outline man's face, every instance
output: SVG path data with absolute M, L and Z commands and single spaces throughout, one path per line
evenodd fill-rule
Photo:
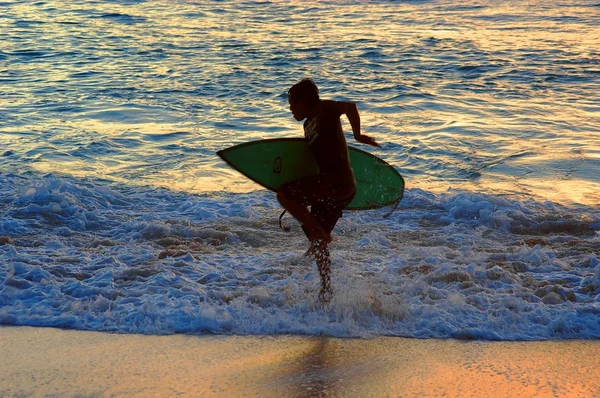
M 300 101 L 295 101 L 290 96 L 289 101 L 290 106 L 290 110 L 292 113 L 294 118 L 298 121 L 304 120 L 307 116 L 307 110 L 305 105 Z

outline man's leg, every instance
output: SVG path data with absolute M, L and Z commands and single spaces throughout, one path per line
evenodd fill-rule
M 296 199 L 284 190 L 280 190 L 277 194 L 277 198 L 279 202 L 295 219 L 299 221 L 306 233 L 308 238 L 311 242 L 318 241 L 322 241 L 326 243 L 330 243 L 332 239 L 330 234 L 320 225 L 308 209 L 301 201 Z
M 315 256 L 321 280 L 321 288 L 319 293 L 319 297 L 320 301 L 325 302 L 329 302 L 333 294 L 330 275 L 331 269 L 331 263 L 330 256 L 328 248 L 326 244 L 323 244 L 315 249 Z
M 320 176 L 311 176 L 302 179 L 296 180 L 284 185 L 277 193 L 277 198 L 284 208 L 302 224 L 302 228 L 309 239 L 311 246 L 309 253 L 315 256 L 321 279 L 321 289 L 319 295 L 321 301 L 328 302 L 333 294 L 330 275 L 331 265 L 330 254 L 327 246 L 331 241 L 331 232 L 342 214 L 343 209 L 351 202 L 355 194 L 354 190 L 340 194 L 330 182 L 325 180 Z M 310 212 L 308 206 L 312 207 Z
M 314 213 L 308 210 L 308 206 L 327 199 L 332 190 L 331 186 L 319 175 L 315 175 L 296 180 L 288 183 L 281 187 L 277 193 L 277 198 L 280 204 L 295 218 L 300 222 L 307 236 L 311 242 L 319 240 L 327 243 L 331 242 L 330 229 L 328 232 L 315 218 Z
M 315 257 L 321 280 L 321 288 L 319 294 L 319 299 L 323 302 L 329 302 L 333 294 L 330 275 L 331 271 L 331 265 L 330 254 L 327 243 L 317 241 L 312 244 L 310 251 Z M 327 203 L 320 203 L 316 204 L 311 207 L 311 212 L 317 221 L 323 228 L 326 232 L 331 233 L 337 222 L 342 215 L 343 210 L 352 199 L 353 196 L 339 201 L 331 201 Z

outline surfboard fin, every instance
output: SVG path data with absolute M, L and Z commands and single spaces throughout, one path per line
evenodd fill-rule
M 284 210 L 279 217 L 279 224 L 280 228 L 286 232 L 290 232 L 290 230 L 291 230 L 289 226 L 285 226 L 283 223 L 282 219 L 285 214 L 286 214 L 287 210 Z

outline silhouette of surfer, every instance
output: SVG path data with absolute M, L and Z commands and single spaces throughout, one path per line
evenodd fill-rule
M 299 121 L 304 120 L 304 136 L 315 157 L 320 170 L 319 174 L 297 179 L 283 185 L 277 192 L 277 199 L 288 212 L 299 221 L 311 244 L 309 251 L 316 259 L 322 283 L 319 298 L 323 301 L 329 301 L 333 292 L 330 279 L 330 257 L 328 245 L 332 240 L 331 232 L 342 214 L 342 210 L 352 201 L 356 192 L 356 183 L 349 159 L 348 148 L 341 124 L 340 117 L 345 114 L 350 122 L 354 138 L 359 142 L 375 146 L 380 146 L 375 140 L 361 133 L 360 118 L 356 104 L 352 102 L 327 100 L 320 99 L 318 87 L 312 79 L 305 78 L 288 90 L 288 99 L 293 117 Z

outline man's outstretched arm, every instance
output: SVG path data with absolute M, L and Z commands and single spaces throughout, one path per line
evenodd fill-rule
M 361 134 L 361 130 L 360 117 L 356 104 L 352 102 L 344 102 L 340 101 L 343 112 L 347 117 L 351 125 L 354 137 L 357 141 L 366 144 L 378 147 L 381 147 L 375 140 L 368 136 Z

